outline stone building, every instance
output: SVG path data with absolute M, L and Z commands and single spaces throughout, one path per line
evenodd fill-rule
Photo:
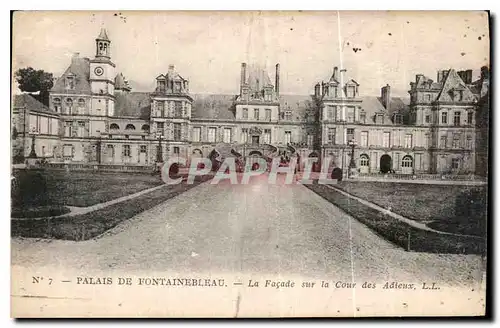
M 50 161 L 121 165 L 151 166 L 170 158 L 184 158 L 222 156 L 256 156 L 290 158 L 294 156 L 300 159 L 309 157 L 330 158 L 333 166 L 347 169 L 352 152 L 357 168 L 364 174 L 393 172 L 406 174 L 427 173 L 474 173 L 478 157 L 484 163 L 485 154 L 476 152 L 484 143 L 476 138 L 477 130 L 476 121 L 485 119 L 477 111 L 489 112 L 489 104 L 484 104 L 489 82 L 484 76 L 478 81 L 472 81 L 472 71 L 443 70 L 438 72 L 436 81 L 419 73 L 410 85 L 409 98 L 392 97 L 390 85 L 382 86 L 380 96 L 363 96 L 360 84 L 343 69 L 334 67 L 325 80 L 317 83 L 309 96 L 280 94 L 280 65 L 276 63 L 273 82 L 264 68 L 242 64 L 239 91 L 238 95 L 216 94 L 191 94 L 188 81 L 170 65 L 168 71 L 156 77 L 156 88 L 150 92 L 134 92 L 111 60 L 111 41 L 103 28 L 96 40 L 96 53 L 93 59 L 83 58 L 76 54 L 65 72 L 56 82 L 50 93 L 50 108 L 41 107 L 43 115 L 57 121 L 58 131 L 51 130 L 50 145 L 37 145 L 53 152 Z M 15 114 L 16 127 L 23 117 Z M 21 113 L 19 106 L 15 104 L 15 113 Z

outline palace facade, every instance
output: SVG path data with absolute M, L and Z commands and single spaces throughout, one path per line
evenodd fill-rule
M 361 96 L 359 84 L 343 69 L 333 68 L 327 79 L 316 84 L 312 95 L 305 96 L 280 94 L 280 65 L 276 64 L 273 82 L 264 69 L 242 63 L 239 95 L 212 94 L 208 95 L 190 93 L 188 80 L 179 74 L 172 64 L 166 72 L 156 76 L 156 88 L 150 92 L 134 92 L 111 58 L 111 42 L 104 28 L 96 39 L 96 53 L 93 59 L 74 56 L 64 74 L 56 80 L 50 94 L 50 103 L 48 108 L 27 94 L 15 96 L 13 110 L 13 156 L 29 157 L 33 141 L 37 156 L 55 163 L 89 163 L 108 165 L 152 166 L 167 159 L 219 156 L 288 156 L 332 158 L 335 166 L 347 169 L 353 147 L 355 161 L 361 173 L 393 172 L 407 174 L 427 173 L 458 174 L 486 172 L 487 156 L 484 149 L 489 133 L 481 130 L 479 122 L 489 117 L 489 103 L 484 105 L 488 97 L 489 78 L 487 70 L 483 69 L 480 80 L 472 81 L 472 70 L 458 71 L 451 69 L 438 71 L 436 81 L 419 73 L 410 84 L 409 98 L 392 97 L 390 85 L 382 86 L 380 96 Z

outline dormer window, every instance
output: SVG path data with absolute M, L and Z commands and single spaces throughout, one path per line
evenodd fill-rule
M 403 122 L 402 115 L 400 114 L 395 114 L 394 117 L 394 123 L 397 124 L 403 124 Z
M 347 96 L 350 98 L 355 98 L 355 86 L 348 86 L 347 89 Z
M 66 77 L 65 84 L 66 89 L 70 90 L 74 90 L 75 86 L 75 77 L 72 75 Z
M 166 84 L 165 85 L 165 80 L 158 80 L 157 83 L 158 88 L 160 92 L 165 92 L 165 88 Z
M 383 124 L 384 122 L 384 115 L 382 114 L 377 114 L 376 117 L 376 122 L 379 124 Z
M 365 124 L 366 122 L 366 114 L 363 110 L 361 113 L 360 111 L 360 123 Z
M 181 82 L 175 82 L 174 85 L 174 92 L 181 92 Z

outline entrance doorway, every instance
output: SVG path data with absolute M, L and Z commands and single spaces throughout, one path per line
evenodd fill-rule
M 259 136 L 252 136 L 252 144 L 254 145 L 258 145 L 259 143 Z
M 392 159 L 390 155 L 385 154 L 381 156 L 380 161 L 380 171 L 385 174 L 392 170 Z

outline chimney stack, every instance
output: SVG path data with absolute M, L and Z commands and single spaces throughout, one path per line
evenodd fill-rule
M 390 101 L 390 87 L 387 83 L 387 85 L 381 88 L 381 101 L 384 107 L 384 108 L 389 109 Z
M 315 96 L 316 98 L 320 98 L 321 96 L 321 86 L 319 82 L 315 85 Z
M 276 64 L 275 82 L 275 91 L 277 96 L 279 96 L 280 86 L 280 63 Z
M 466 80 L 468 80 L 464 82 L 467 84 L 471 84 L 472 82 L 472 69 L 468 69 L 467 71 L 466 69 Z
M 337 81 L 339 81 L 338 76 L 338 68 L 336 65 L 333 70 L 333 79 Z
M 241 71 L 240 84 L 242 87 L 245 83 L 246 85 L 246 63 L 242 63 L 241 66 Z

